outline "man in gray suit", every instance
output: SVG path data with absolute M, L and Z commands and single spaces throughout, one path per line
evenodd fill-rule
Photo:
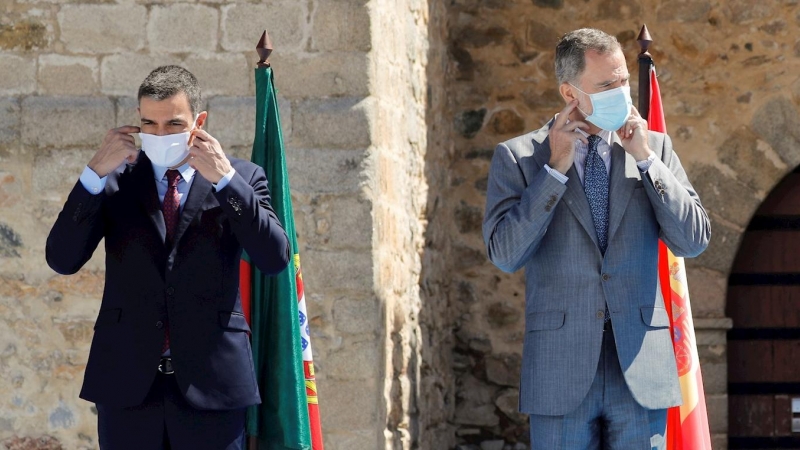
M 667 408 L 681 404 L 681 395 L 666 311 L 657 276 L 658 242 L 661 238 L 677 256 L 694 257 L 706 248 L 710 236 L 709 219 L 685 173 L 668 135 L 647 131 L 647 123 L 632 106 L 626 61 L 616 38 L 595 29 L 581 29 L 566 34 L 556 47 L 555 71 L 566 107 L 541 129 L 497 145 L 490 169 L 483 234 L 490 261 L 508 273 L 526 268 L 526 322 L 520 392 L 520 410 L 530 415 L 532 449 L 554 450 L 615 449 L 663 449 Z

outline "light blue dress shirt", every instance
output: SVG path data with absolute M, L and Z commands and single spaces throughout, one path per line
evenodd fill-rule
M 107 178 L 107 176 L 101 178 L 91 169 L 87 165 L 84 169 L 80 177 L 80 181 L 84 188 L 91 194 L 96 195 L 103 191 Z M 180 210 L 182 211 L 195 174 L 196 170 L 190 167 L 188 163 L 185 163 L 176 169 L 181 173 L 181 178 L 177 187 L 180 200 Z M 160 203 L 163 205 L 164 198 L 168 188 L 168 182 L 166 176 L 166 172 L 168 168 L 153 165 L 155 180 Z M 231 168 L 231 170 L 216 184 L 211 183 L 216 192 L 225 188 L 230 182 L 235 174 L 235 169 Z

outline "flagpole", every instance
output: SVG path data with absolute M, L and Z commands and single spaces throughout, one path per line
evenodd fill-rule
M 648 50 L 652 40 L 646 25 L 643 25 L 639 34 L 637 40 L 641 48 L 638 58 L 639 74 L 639 85 L 638 108 L 641 117 L 647 120 L 649 116 L 650 102 L 650 68 L 653 63 L 652 57 Z
M 270 67 L 269 57 L 274 49 L 270 38 L 266 30 L 264 30 L 256 46 L 256 51 L 260 60 L 257 61 L 257 68 L 265 68 Z M 246 436 L 246 446 L 248 450 L 258 450 L 258 440 L 257 436 Z M 244 307 L 249 311 L 250 306 L 249 304 Z

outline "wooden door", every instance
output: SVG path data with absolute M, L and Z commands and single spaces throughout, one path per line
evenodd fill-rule
M 800 405 L 800 170 L 796 170 L 779 183 L 753 217 L 745 233 L 730 276 L 727 299 L 727 315 L 733 319 L 733 327 L 728 334 L 729 449 L 800 449 L 800 433 L 792 433 L 792 398 Z M 795 413 L 796 420 L 800 425 L 800 413 Z

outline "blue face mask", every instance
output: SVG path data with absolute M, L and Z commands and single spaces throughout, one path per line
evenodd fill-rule
M 629 86 L 623 86 L 613 89 L 593 94 L 588 94 L 573 85 L 572 86 L 576 89 L 589 97 L 592 105 L 592 114 L 588 115 L 582 110 L 578 108 L 586 117 L 587 121 L 604 130 L 611 131 L 616 131 L 622 127 L 631 113 L 632 103 Z

